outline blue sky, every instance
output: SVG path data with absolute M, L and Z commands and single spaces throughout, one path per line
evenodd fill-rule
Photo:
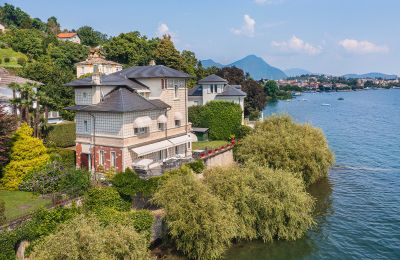
M 92 0 L 37 0 L 33 1 L 10 0 L 6 1 L 23 9 L 33 16 L 45 20 L 51 16 L 56 16 L 64 28 L 78 28 L 84 25 L 89 25 L 100 31 L 112 36 L 125 32 L 137 30 L 149 37 L 154 37 L 164 33 L 171 34 L 178 49 L 188 49 L 194 51 L 199 59 L 211 58 L 218 62 L 229 63 L 249 54 L 254 54 L 262 57 L 269 63 L 282 69 L 297 67 L 315 72 L 336 74 L 361 73 L 376 71 L 387 73 L 400 74 L 400 19 L 398 13 L 400 9 L 400 0 L 394 0 L 213 0 L 192 1 L 174 0 L 146 0 L 140 1 L 116 0 L 112 1 Z

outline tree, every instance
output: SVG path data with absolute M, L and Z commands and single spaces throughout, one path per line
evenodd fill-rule
M 60 67 L 65 68 L 69 70 L 74 71 L 75 69 L 74 64 L 82 60 L 86 59 L 89 53 L 89 48 L 86 46 L 68 41 L 61 41 L 56 44 L 49 44 L 47 49 L 47 53 L 54 63 Z
M 226 67 L 219 69 L 219 70 L 216 74 L 221 77 L 225 79 L 230 83 L 228 84 L 237 85 L 241 85 L 246 80 L 245 77 L 244 71 L 242 69 L 235 67 Z
M 55 35 L 59 34 L 61 32 L 60 25 L 58 22 L 56 17 L 52 16 L 48 18 L 46 26 L 47 28 L 47 32 L 52 34 Z
M 175 175 L 166 180 L 154 195 L 154 202 L 163 207 L 166 213 L 165 219 L 169 235 L 174 241 L 178 250 L 180 250 L 190 258 L 197 259 L 218 259 L 230 244 L 232 238 L 235 236 L 234 217 L 232 209 L 210 193 L 206 186 L 194 178 L 193 174 L 187 174 L 185 175 Z
M 32 122 L 30 112 L 34 111 L 33 110 L 34 103 L 37 102 L 37 95 L 36 90 L 37 86 L 33 84 L 30 83 L 20 84 L 13 83 L 8 86 L 13 90 L 14 96 L 16 97 L 11 100 L 12 105 L 17 107 L 19 110 L 21 114 L 21 120 L 29 124 Z
M 242 89 L 247 95 L 245 99 L 244 108 L 244 112 L 245 116 L 250 116 L 250 119 L 258 119 L 259 115 L 259 112 L 263 110 L 266 104 L 266 95 L 261 85 L 256 81 L 252 79 L 248 79 L 242 83 Z
M 45 166 L 49 159 L 49 155 L 47 154 L 47 150 L 40 139 L 32 137 L 33 131 L 25 122 L 17 130 L 13 138 L 14 140 L 11 150 L 10 162 L 4 169 L 4 174 L 0 184 L 6 189 L 11 189 L 9 190 L 17 189 L 22 180 L 26 175 L 38 170 Z
M 131 227 L 119 224 L 104 226 L 94 217 L 90 217 L 82 215 L 79 215 L 59 227 L 56 232 L 46 237 L 33 247 L 33 251 L 31 255 L 33 259 L 126 259 L 131 259 L 144 260 L 153 259 L 147 247 L 147 243 L 146 238 L 138 233 Z
M 0 179 L 2 175 L 2 171 L 4 167 L 9 161 L 9 154 L 11 146 L 11 135 L 17 128 L 17 119 L 15 115 L 10 115 L 12 114 L 7 113 L 6 108 L 4 105 L 0 104 Z
M 156 46 L 157 46 L 158 40 L 148 40 L 147 37 L 141 35 L 139 32 L 135 31 L 135 32 L 124 33 L 112 38 L 103 44 L 103 49 L 106 55 L 106 58 L 122 64 L 133 65 L 147 65 L 151 59 L 153 59 L 152 54 Z
M 271 169 L 254 166 L 241 167 L 233 166 L 229 168 L 212 168 L 206 171 L 204 181 L 214 195 L 229 205 L 233 206 L 237 222 L 235 226 L 237 227 L 236 238 L 248 240 L 255 239 L 261 239 L 266 242 L 276 239 L 294 240 L 303 236 L 309 228 L 313 226 L 314 222 L 312 214 L 314 207 L 314 199 L 306 192 L 304 183 L 301 178 L 291 173 L 280 170 L 275 171 Z
M 36 59 L 40 56 L 44 54 L 45 50 L 44 41 L 45 37 L 42 31 L 34 29 L 13 29 L 6 32 L 2 37 L 3 41 L 4 41 L 16 51 L 21 52 L 27 55 L 31 58 Z
M 323 132 L 319 129 L 307 124 L 297 124 L 287 115 L 280 116 L 275 115 L 256 125 L 255 130 L 243 139 L 235 154 L 238 161 L 244 163 L 256 163 L 259 165 L 276 169 L 281 169 L 296 173 L 300 173 L 306 185 L 310 185 L 318 180 L 327 176 L 330 168 L 334 162 L 334 156 L 329 147 Z
M 109 187 L 100 187 L 98 188 L 93 188 L 89 190 L 85 196 L 84 208 L 89 211 L 96 211 L 105 207 L 112 208 L 123 211 L 129 209 L 129 204 L 123 201 L 116 189 Z
M 98 46 L 104 43 L 107 39 L 107 35 L 93 29 L 92 27 L 88 26 L 83 26 L 78 29 L 77 32 L 78 35 L 81 40 L 81 44 L 89 46 L 94 47 Z
M 242 120 L 242 111 L 240 106 L 241 105 L 226 101 L 209 101 L 206 105 L 202 106 L 198 106 L 190 107 L 188 112 L 189 120 L 194 125 L 192 126 L 209 128 L 209 137 L 214 140 L 227 140 L 231 138 L 231 134 L 237 136 L 239 133 Z
M 179 52 L 175 47 L 170 35 L 164 35 L 162 39 L 159 42 L 154 52 L 154 56 L 157 64 L 164 65 L 173 68 L 177 70 L 181 70 L 183 69 L 182 62 L 182 58 Z M 188 54 L 185 54 L 186 58 L 187 58 Z
M 32 22 L 30 16 L 19 8 L 15 8 L 13 5 L 5 3 L 3 7 L 0 7 L 0 22 L 8 27 L 24 28 L 28 29 L 32 27 Z
M 276 82 L 277 81 L 272 80 L 268 80 L 265 84 L 264 89 L 266 93 L 271 99 L 271 100 L 276 101 L 277 99 L 277 94 L 279 90 L 279 88 Z

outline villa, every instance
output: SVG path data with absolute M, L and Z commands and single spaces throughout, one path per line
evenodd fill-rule
M 111 61 L 106 60 L 102 55 L 100 49 L 96 48 L 90 50 L 90 54 L 86 60 L 75 64 L 76 66 L 76 72 L 77 78 L 87 74 L 94 73 L 96 68 L 99 73 L 107 75 L 122 70 L 122 65 L 118 63 Z
M 63 33 L 59 33 L 57 36 L 58 39 L 64 41 L 68 41 L 73 42 L 79 44 L 81 43 L 81 41 L 77 33 L 73 32 L 67 32 Z
M 188 94 L 188 106 L 203 105 L 213 100 L 220 100 L 232 102 L 239 104 L 242 109 L 242 117 L 244 120 L 244 100 L 247 95 L 241 89 L 241 85 L 229 85 L 227 80 L 220 77 L 214 74 L 212 74 L 198 81 L 198 85 L 191 89 Z
M 106 171 L 112 169 L 120 172 L 129 167 L 146 176 L 160 174 L 165 170 L 191 158 L 191 126 L 188 122 L 187 108 L 188 104 L 187 83 L 191 76 L 187 74 L 165 66 L 157 65 L 153 62 L 148 66 L 138 66 L 132 67 L 106 75 L 97 71 L 92 76 L 70 82 L 65 85 L 75 88 L 75 105 L 66 109 L 76 111 L 76 167 L 89 169 L 93 172 Z

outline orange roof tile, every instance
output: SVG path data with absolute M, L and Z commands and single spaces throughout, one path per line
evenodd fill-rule
M 71 38 L 77 35 L 77 34 L 73 32 L 70 32 L 66 33 L 60 33 L 56 36 L 59 38 Z

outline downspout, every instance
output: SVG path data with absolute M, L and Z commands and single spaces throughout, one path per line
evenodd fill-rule
M 95 161 L 96 153 L 96 140 L 95 133 L 96 129 L 95 127 L 96 123 L 96 119 L 94 115 L 93 114 L 89 112 L 89 114 L 93 119 L 93 134 L 91 140 L 93 140 L 93 142 L 91 142 L 91 145 L 93 145 L 93 155 L 91 159 L 92 163 L 92 168 L 91 170 L 94 176 L 94 178 L 97 182 L 96 165 L 96 159 Z
M 187 85 L 187 81 L 185 78 L 185 122 L 186 120 L 185 125 L 186 135 L 188 135 L 188 109 L 187 104 L 188 96 Z M 189 156 L 188 155 L 188 146 L 186 142 L 185 157 Z

